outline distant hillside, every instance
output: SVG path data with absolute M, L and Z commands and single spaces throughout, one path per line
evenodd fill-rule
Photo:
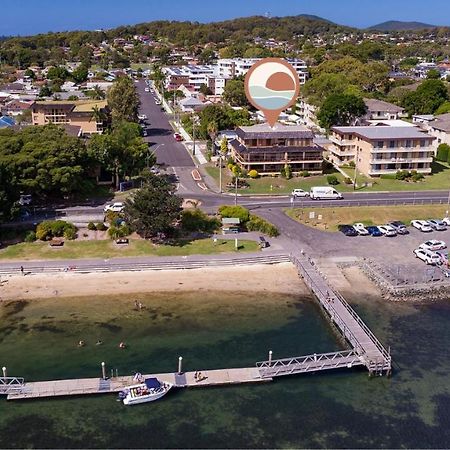
M 367 29 L 372 30 L 383 31 L 387 32 L 394 31 L 412 31 L 425 29 L 430 28 L 435 28 L 437 26 L 419 22 L 387 21 L 382 23 L 372 26 Z

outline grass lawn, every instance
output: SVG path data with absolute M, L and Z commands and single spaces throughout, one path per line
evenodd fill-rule
M 387 191 L 409 191 L 432 190 L 444 190 L 450 188 L 450 165 L 445 163 L 437 162 L 433 162 L 432 166 L 433 170 L 433 174 L 425 177 L 424 181 L 414 182 L 401 181 L 393 179 L 370 178 L 359 174 L 357 179 L 358 185 L 366 181 L 369 185 L 367 186 L 359 186 L 356 190 L 360 192 Z M 327 186 L 327 175 L 319 175 L 321 176 L 299 177 L 293 178 L 289 180 L 279 177 L 262 177 L 256 180 L 246 179 L 250 186 L 249 188 L 239 189 L 239 193 L 243 195 L 266 194 L 288 194 L 295 188 L 300 188 L 309 191 L 312 186 Z M 353 186 L 344 184 L 344 176 L 338 172 L 334 172 L 339 182 L 335 187 L 338 191 L 345 192 L 353 191 Z M 206 166 L 205 169 L 210 176 L 214 178 L 217 184 L 219 183 L 219 168 L 211 166 Z M 231 172 L 224 168 L 222 172 L 223 182 L 223 187 L 231 180 Z M 350 168 L 343 168 L 343 170 L 352 180 L 354 176 L 354 169 Z M 231 187 L 230 191 L 234 191 Z
M 406 205 L 404 206 L 371 206 L 365 207 L 309 208 L 291 208 L 286 210 L 287 215 L 303 224 L 323 230 L 332 231 L 337 231 L 338 225 L 343 224 L 353 224 L 360 221 L 366 225 L 380 225 L 393 220 L 399 220 L 409 225 L 411 220 L 416 219 L 425 219 L 438 218 L 442 219 L 446 215 L 447 205 Z M 310 212 L 315 212 L 315 219 L 310 219 Z M 319 214 L 321 217 L 320 221 L 318 218 Z
M 62 259 L 101 258 L 144 256 L 181 256 L 199 254 L 213 254 L 231 252 L 235 252 L 234 239 L 230 240 L 219 239 L 215 246 L 212 239 L 200 239 L 192 241 L 180 240 L 176 245 L 155 245 L 148 241 L 142 240 L 130 240 L 129 246 L 119 246 L 109 240 L 87 241 L 66 241 L 63 247 L 51 248 L 48 243 L 40 242 L 15 244 L 0 250 L 0 260 L 29 260 Z M 239 252 L 253 252 L 258 250 L 259 246 L 255 241 L 239 240 Z

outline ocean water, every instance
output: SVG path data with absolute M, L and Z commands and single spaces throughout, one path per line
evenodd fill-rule
M 450 353 L 447 348 L 450 337 L 450 304 L 444 302 L 425 305 L 388 304 L 374 297 L 349 299 L 382 341 L 391 345 L 395 366 L 393 378 L 369 378 L 365 371 L 357 369 L 281 378 L 272 383 L 220 388 L 172 390 L 162 401 L 126 408 L 111 395 L 16 402 L 0 401 L 0 448 L 94 448 L 99 447 L 122 448 L 269 448 L 278 447 L 339 448 L 441 448 L 450 446 Z M 119 373 L 171 371 L 176 369 L 178 356 L 183 355 L 186 370 L 253 365 L 258 360 L 265 359 L 269 349 L 274 350 L 274 358 L 341 349 L 343 344 L 328 326 L 314 301 L 308 298 L 264 293 L 226 293 L 206 292 L 142 295 L 135 298 L 145 303 L 146 309 L 140 312 L 133 310 L 134 299 L 101 298 L 5 302 L 0 304 L 0 365 L 7 365 L 9 373 L 33 380 L 100 375 L 100 361 L 106 361 L 108 368 L 117 368 Z M 123 340 L 129 345 L 125 351 L 118 349 L 118 343 Z M 78 339 L 86 340 L 86 347 L 77 348 Z M 99 338 L 104 345 L 94 345 Z

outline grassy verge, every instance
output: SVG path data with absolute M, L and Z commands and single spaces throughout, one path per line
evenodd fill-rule
M 392 191 L 405 191 L 438 190 L 448 189 L 450 185 L 450 165 L 445 163 L 435 162 L 432 165 L 433 170 L 432 175 L 426 176 L 424 180 L 418 182 L 406 181 L 402 181 L 393 179 L 371 178 L 359 174 L 357 180 L 357 184 L 367 183 L 367 185 L 358 187 L 357 192 Z M 327 175 L 318 175 L 320 176 L 301 177 L 297 177 L 287 180 L 280 177 L 262 177 L 256 180 L 246 179 L 250 187 L 243 189 L 239 189 L 239 193 L 244 195 L 265 194 L 290 194 L 292 189 L 299 188 L 309 191 L 312 186 L 328 186 Z M 344 175 L 337 171 L 332 173 L 337 177 L 339 183 L 335 188 L 341 192 L 346 192 L 353 191 L 353 186 L 344 184 Z M 208 166 L 204 168 L 210 176 L 214 178 L 217 184 L 219 183 L 219 171 L 218 167 Z M 231 172 L 225 167 L 222 172 L 223 182 L 223 187 L 231 180 Z M 354 173 L 354 169 L 346 167 L 342 169 L 349 177 L 353 179 Z
M 446 205 L 419 205 L 412 206 L 408 205 L 406 206 L 373 206 L 363 207 L 311 208 L 292 208 L 286 210 L 287 215 L 303 224 L 323 230 L 332 231 L 336 231 L 339 224 L 352 224 L 360 221 L 366 225 L 380 225 L 393 220 L 399 220 L 409 225 L 411 220 L 418 219 L 443 218 L 447 209 Z M 314 212 L 314 219 L 310 218 L 310 212 Z
M 212 239 L 200 239 L 195 241 L 180 240 L 174 245 L 155 245 L 148 241 L 142 240 L 131 240 L 128 246 L 119 246 L 110 240 L 88 241 L 66 241 L 62 248 L 51 248 L 48 243 L 40 242 L 15 244 L 0 250 L 0 260 L 28 260 L 61 259 L 104 258 L 142 256 L 181 256 L 199 254 L 205 255 L 231 252 L 235 252 L 235 240 L 219 240 L 215 246 Z M 239 252 L 252 252 L 260 249 L 255 241 L 239 240 Z

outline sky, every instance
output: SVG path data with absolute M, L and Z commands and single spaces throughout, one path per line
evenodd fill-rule
M 246 16 L 270 14 L 272 16 L 283 16 L 303 14 L 314 14 L 340 24 L 359 27 L 365 27 L 389 20 L 418 21 L 438 25 L 450 25 L 450 0 L 444 0 L 262 0 L 75 0 L 2 0 L 0 7 L 0 35 L 28 35 L 51 31 L 60 31 L 80 29 L 88 30 L 113 27 L 162 19 L 171 20 L 187 20 L 203 22 L 212 22 Z

